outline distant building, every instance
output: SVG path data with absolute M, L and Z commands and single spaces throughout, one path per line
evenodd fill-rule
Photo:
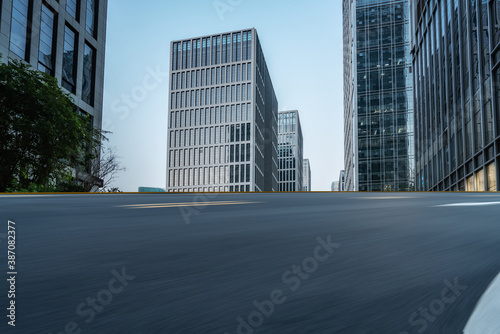
M 139 187 L 138 190 L 139 193 L 150 193 L 161 192 L 165 192 L 165 189 L 161 188 L 149 187 Z
M 254 191 L 278 191 L 277 129 L 278 103 L 256 29 L 244 30 L 174 41 L 171 44 L 170 94 L 167 158 L 167 183 L 166 188 L 168 192 L 231 192 Z
M 303 191 L 312 191 L 311 184 L 311 172 L 310 163 L 309 159 L 304 159 L 303 162 Z
M 296 109 L 291 111 L 283 111 L 279 112 L 278 121 L 278 159 L 279 181 L 279 191 L 303 191 L 303 139 L 299 115 Z
M 338 191 L 346 191 L 345 186 L 345 172 L 346 171 L 342 170 L 340 172 L 338 184 Z
M 336 192 L 340 191 L 339 188 L 339 181 L 334 181 L 333 183 L 332 181 L 331 190 L 332 191 Z

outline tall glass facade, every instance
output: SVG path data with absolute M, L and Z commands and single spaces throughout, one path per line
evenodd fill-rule
M 410 51 L 410 15 L 409 0 L 344 0 L 344 38 L 345 126 L 345 185 L 347 191 L 408 191 L 414 189 L 414 127 L 412 77 Z
M 427 191 L 444 191 L 448 190 L 465 191 L 495 191 L 500 189 L 498 184 L 500 147 L 499 125 L 500 119 L 500 0 L 480 1 L 452 0 L 416 0 L 413 6 L 414 21 L 413 32 L 413 64 L 415 76 L 416 161 L 417 189 Z

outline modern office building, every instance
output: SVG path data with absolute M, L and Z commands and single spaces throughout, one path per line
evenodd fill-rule
M 498 183 L 500 162 L 500 0 L 467 1 L 415 0 L 412 9 L 414 17 L 412 48 L 414 75 L 415 100 L 416 180 L 416 189 L 426 191 L 499 191 L 500 187 Z
M 413 100 L 410 46 L 410 13 L 409 0 L 343 0 L 344 58 L 344 117 L 345 139 L 345 191 L 377 191 L 392 190 L 401 191 L 412 190 L 414 174 Z
M 279 191 L 303 191 L 303 139 L 299 114 L 296 109 L 291 111 L 280 111 L 278 115 L 278 160 L 279 182 Z
M 346 171 L 342 170 L 340 172 L 338 184 L 338 191 L 351 191 L 347 189 L 346 190 L 345 181 L 345 172 Z
M 8 62 L 10 58 L 24 61 L 57 79 L 61 86 L 71 94 L 80 112 L 90 115 L 94 127 L 100 129 L 102 122 L 104 69 L 106 32 L 107 0 L 2 0 L 1 4 L 0 37 L 0 52 L 2 56 L 1 62 Z
M 303 191 L 312 191 L 311 184 L 311 172 L 310 163 L 309 159 L 304 159 L 303 162 Z
M 331 191 L 336 192 L 340 191 L 339 188 L 339 181 L 333 181 L 331 185 Z
M 278 103 L 257 33 L 255 28 L 176 41 L 171 42 L 170 97 L 167 160 L 167 183 L 166 188 L 168 192 L 227 192 L 250 191 L 278 191 L 278 158 L 277 133 Z

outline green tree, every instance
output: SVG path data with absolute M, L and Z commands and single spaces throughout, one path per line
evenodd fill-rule
M 97 157 L 101 139 L 103 134 L 89 125 L 89 118 L 79 114 L 70 95 L 60 88 L 55 78 L 41 72 L 22 62 L 10 59 L 9 64 L 0 62 L 0 192 L 4 192 L 8 189 L 23 189 L 27 191 L 48 191 L 55 190 L 59 180 L 71 180 L 71 170 L 77 167 L 84 166 Z M 59 189 L 74 191 L 75 189 Z

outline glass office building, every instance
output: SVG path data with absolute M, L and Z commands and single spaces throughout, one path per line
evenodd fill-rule
M 500 0 L 469 1 L 463 0 L 414 0 L 412 7 L 414 18 L 412 47 L 415 89 L 416 149 L 416 190 L 431 191 L 498 191 L 500 150 Z
M 107 0 L 76 0 L 54 1 L 14 0 L 2 0 L 1 4 L 0 37 L 0 52 L 4 63 L 10 58 L 23 61 L 56 78 L 62 87 L 66 89 L 72 96 L 80 112 L 90 115 L 95 128 L 101 128 L 102 124 L 104 69 L 106 34 Z
M 414 180 L 413 91 L 410 50 L 410 11 L 409 0 L 343 0 L 344 48 L 344 104 L 345 152 L 345 191 L 404 191 L 413 190 Z
M 291 111 L 280 111 L 278 117 L 278 158 L 279 180 L 279 191 L 303 191 L 303 139 L 299 115 L 297 110 Z
M 257 33 L 255 29 L 243 30 L 171 42 L 170 96 L 167 159 L 167 192 L 221 192 L 278 191 L 277 131 L 278 103 Z

